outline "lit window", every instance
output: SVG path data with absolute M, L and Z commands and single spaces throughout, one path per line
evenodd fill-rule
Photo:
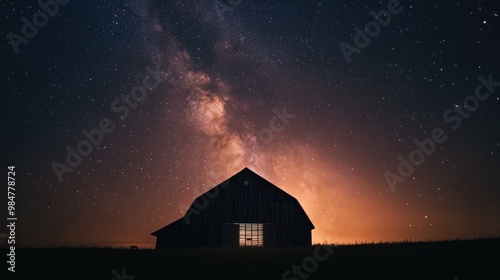
M 240 247 L 251 246 L 263 246 L 263 224 L 253 223 L 239 223 L 239 245 Z

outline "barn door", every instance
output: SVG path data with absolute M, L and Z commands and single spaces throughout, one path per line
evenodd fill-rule
M 274 224 L 264 224 L 263 230 L 263 234 L 264 242 L 265 246 L 276 246 L 276 225 Z
M 222 225 L 222 246 L 227 247 L 238 247 L 239 241 L 238 236 L 239 230 L 239 226 L 236 224 L 226 224 Z

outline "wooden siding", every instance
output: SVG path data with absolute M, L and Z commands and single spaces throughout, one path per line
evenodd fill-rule
M 244 169 L 220 185 L 213 188 L 195 200 L 184 217 L 169 225 L 153 233 L 157 238 L 157 248 L 176 246 L 239 246 L 239 233 L 238 226 L 234 223 L 264 223 L 264 246 L 306 246 L 311 245 L 311 231 L 314 226 L 297 200 L 285 192 L 248 169 Z

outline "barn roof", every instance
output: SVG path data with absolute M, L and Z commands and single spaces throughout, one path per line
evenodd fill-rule
M 193 204 L 199 199 L 204 196 L 213 197 L 208 194 L 219 193 L 221 188 L 228 189 L 245 187 L 250 188 L 267 188 L 268 193 L 273 193 L 264 198 L 258 197 L 250 197 L 247 191 L 244 198 L 245 200 L 252 199 L 266 199 L 269 203 L 277 200 L 279 195 L 279 200 L 283 201 L 284 200 L 289 202 L 296 203 L 301 213 L 306 220 L 306 222 L 311 230 L 315 228 L 312 222 L 300 204 L 298 200 L 289 194 L 267 180 L 248 168 L 246 167 L 231 177 L 222 182 L 196 198 L 191 205 L 190 208 L 194 207 Z M 185 225 L 182 217 L 168 225 L 159 229 L 150 235 L 156 236 L 160 232 L 167 228 L 181 226 Z M 256 180 L 260 182 L 257 185 L 248 183 L 247 180 Z M 218 199 L 216 196 L 214 199 Z M 244 185 L 248 184 L 248 186 Z M 219 188 L 219 190 L 215 189 Z

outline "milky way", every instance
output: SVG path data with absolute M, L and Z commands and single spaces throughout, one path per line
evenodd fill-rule
M 442 117 L 445 110 L 460 108 L 467 97 L 475 94 L 479 76 L 499 81 L 498 54 L 499 9 L 498 4 L 458 2 L 443 4 L 430 1 L 401 1 L 402 12 L 392 15 L 390 23 L 348 62 L 340 46 L 342 41 L 355 46 L 356 28 L 375 20 L 369 12 L 387 9 L 387 2 L 343 1 L 274 2 L 244 0 L 220 17 L 212 1 L 139 1 L 126 0 L 109 3 L 67 2 L 49 23 L 15 53 L 6 35 L 10 32 L 21 34 L 23 15 L 30 19 L 39 6 L 23 3 L 3 3 L 4 47 L 1 54 L 4 65 L 1 73 L 8 123 L 3 125 L 4 166 L 15 163 L 18 171 L 19 243 L 26 246 L 137 244 L 152 247 L 155 239 L 149 233 L 180 218 L 193 199 L 247 166 L 296 198 L 314 223 L 313 243 L 338 243 L 459 238 L 500 234 L 499 173 L 495 172 L 500 163 L 499 89 L 484 100 L 456 130 Z M 104 117 L 117 126 L 70 172 L 64 173 L 60 183 L 52 167 L 54 160 L 66 166 L 67 146 L 75 148 L 85 138 L 81 131 L 96 128 Z M 416 146 L 415 140 L 431 139 L 434 128 L 443 128 L 448 137 L 391 191 L 384 172 L 398 174 L 399 156 L 407 159 Z M 135 104 L 125 119 L 111 107 L 125 104 L 122 98 L 154 71 L 150 81 L 161 81 Z

